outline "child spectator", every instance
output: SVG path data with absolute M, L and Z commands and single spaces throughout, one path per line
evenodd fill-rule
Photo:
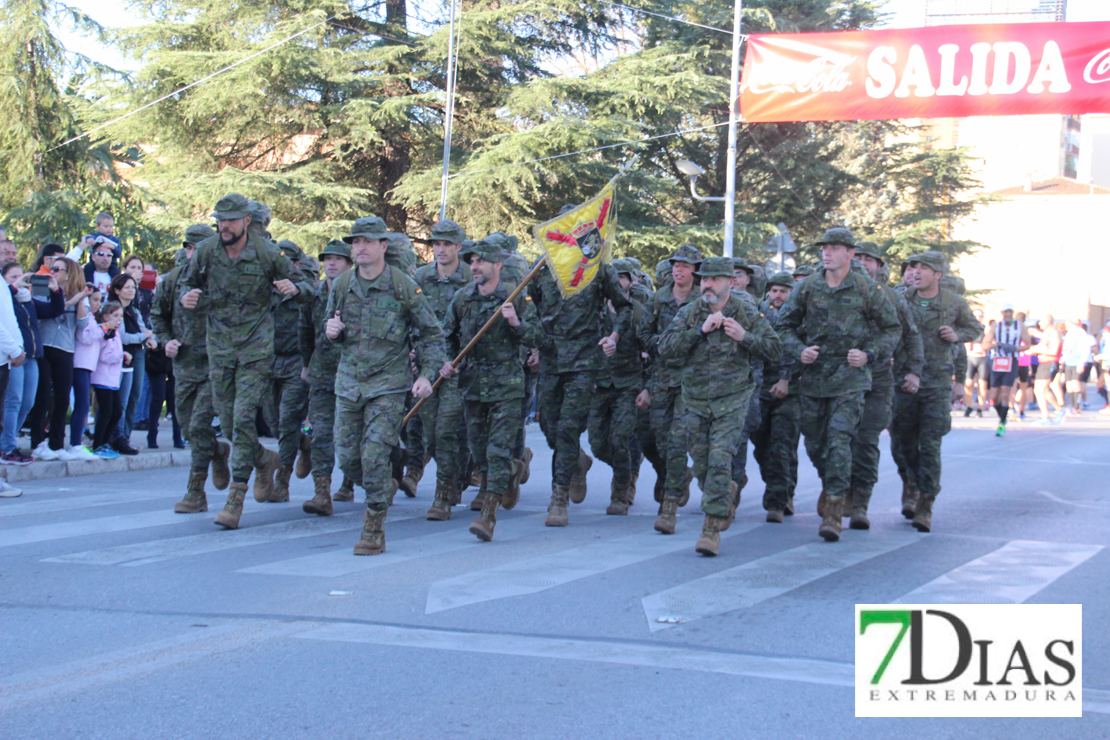
M 119 390 L 123 364 L 130 358 L 123 348 L 122 337 L 119 330 L 124 318 L 121 304 L 110 300 L 101 307 L 92 337 L 98 352 L 96 368 L 91 374 L 90 383 L 98 400 L 93 439 L 94 454 L 105 459 L 115 459 L 120 455 L 108 444 L 118 422 L 122 411 L 119 395 Z

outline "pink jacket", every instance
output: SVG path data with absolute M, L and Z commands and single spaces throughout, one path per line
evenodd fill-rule
M 96 368 L 92 372 L 90 379 L 91 385 L 117 389 L 120 387 L 121 373 L 124 354 L 121 335 L 118 328 L 112 339 L 105 339 L 103 330 L 99 324 L 93 324 L 94 328 L 101 334 L 96 339 L 99 352 Z
M 103 337 L 103 328 L 91 318 L 85 327 L 77 330 L 73 361 L 74 368 L 87 370 L 91 372 L 96 370 L 100 354 L 100 341 Z

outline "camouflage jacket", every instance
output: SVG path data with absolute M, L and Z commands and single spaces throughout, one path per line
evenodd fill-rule
M 966 300 L 952 292 L 942 288 L 934 298 L 926 299 L 919 297 L 915 288 L 911 288 L 903 294 L 921 336 L 924 353 L 924 367 L 920 376 L 922 389 L 931 388 L 951 387 L 955 370 L 954 362 L 962 343 L 974 341 L 981 336 L 984 327 L 975 318 Z M 958 337 L 957 342 L 951 343 L 940 337 L 939 330 L 941 326 L 950 326 Z
M 472 275 L 469 265 L 460 260 L 457 269 L 449 278 L 441 278 L 438 272 L 436 263 L 432 262 L 417 269 L 415 277 L 415 281 L 422 291 L 441 325 L 445 323 L 449 306 L 456 293 L 472 283 Z
M 421 376 L 432 381 L 446 360 L 444 355 L 443 332 L 431 308 L 417 285 L 399 269 L 387 264 L 380 275 L 367 283 L 358 277 L 357 268 L 346 271 L 335 279 L 325 312 L 325 317 L 333 317 L 338 309 L 345 328 L 335 340 L 327 340 L 342 347 L 335 383 L 335 395 L 355 401 L 409 391 L 414 379 L 409 354 L 414 343 Z
M 164 346 L 169 340 L 176 339 L 182 344 L 173 360 L 174 366 L 182 376 L 193 371 L 206 375 L 208 370 L 208 359 L 206 343 L 206 314 L 208 306 L 207 296 L 202 292 L 196 308 L 190 311 L 181 306 L 178 300 L 180 284 L 185 266 L 176 267 L 164 275 L 160 284 L 156 287 L 150 314 L 153 330 L 160 346 Z
M 904 297 L 885 284 L 881 284 L 884 291 L 895 305 L 901 327 L 901 335 L 889 363 L 890 370 L 884 372 L 877 368 L 873 372 L 872 387 L 878 387 L 887 382 L 900 386 L 906 374 L 911 373 L 920 377 L 923 369 L 924 360 L 922 339 L 907 302 Z
M 819 347 L 819 358 L 812 364 L 802 366 L 799 391 L 805 396 L 828 397 L 871 389 L 871 371 L 880 356 L 891 356 L 902 331 L 895 307 L 876 282 L 855 272 L 850 272 L 838 287 L 828 287 L 823 266 L 798 284 L 781 310 L 776 329 L 783 342 L 784 351 L 798 361 L 803 350 L 814 345 Z M 847 363 L 847 352 L 852 349 L 868 352 L 871 362 L 856 369 Z
M 459 385 L 466 400 L 488 402 L 522 399 L 525 395 L 525 378 L 520 349 L 521 345 L 534 346 L 542 341 L 542 329 L 530 297 L 519 295 L 513 304 L 521 323 L 513 328 L 505 319 L 499 319 L 467 355 L 460 368 Z M 444 331 L 448 352 L 453 358 L 503 306 L 514 286 L 501 283 L 490 295 L 481 295 L 476 284 L 472 283 L 456 293 L 449 307 Z
M 605 358 L 606 370 L 599 374 L 596 384 L 606 387 L 641 390 L 644 386 L 643 364 L 641 355 L 642 349 L 638 331 L 627 331 L 619 337 L 615 354 Z M 602 329 L 606 336 L 614 330 L 616 315 L 607 305 L 602 310 L 601 321 Z M 633 325 L 638 326 L 643 320 L 644 310 L 638 299 L 632 298 L 633 312 Z
M 207 347 L 210 361 L 222 363 L 245 363 L 272 358 L 275 353 L 274 321 L 271 309 L 273 281 L 288 279 L 296 283 L 300 292 L 296 298 L 298 303 L 309 303 L 312 298 L 312 286 L 306 282 L 298 282 L 299 276 L 292 263 L 273 244 L 251 232 L 246 246 L 236 261 L 230 258 L 216 236 L 206 240 L 200 244 L 181 281 L 180 295 L 198 287 L 209 300 L 207 319 Z
M 604 354 L 599 344 L 602 334 L 600 312 L 606 300 L 611 301 L 616 311 L 615 330 L 621 335 L 634 330 L 632 323 L 632 306 L 620 287 L 619 280 L 611 265 L 602 264 L 593 281 L 585 288 L 566 299 L 562 297 L 551 270 L 546 267 L 527 286 L 545 333 L 540 348 L 540 371 L 544 373 L 560 373 L 580 371 L 601 370 L 605 367 Z
M 503 282 L 510 286 L 510 291 L 520 284 L 530 271 L 530 267 L 527 259 L 517 251 L 510 251 L 504 262 L 500 277 Z
M 681 385 L 683 363 L 682 358 L 664 359 L 660 357 L 659 346 L 660 339 L 681 308 L 700 300 L 696 284 L 681 306 L 676 303 L 672 290 L 673 286 L 669 284 L 659 288 L 645 307 L 644 318 L 638 329 L 642 346 L 649 356 L 649 365 L 647 369 L 647 387 L 652 388 L 676 388 Z
M 682 389 L 683 401 L 694 411 L 702 410 L 712 401 L 714 405 L 727 404 L 730 397 L 738 397 L 756 385 L 750 368 L 753 356 L 773 363 L 782 356 L 782 343 L 772 327 L 753 304 L 731 295 L 722 310 L 723 316 L 734 318 L 747 332 L 742 340 L 738 342 L 727 336 L 722 328 L 706 334 L 702 332 L 702 325 L 713 311 L 709 304 L 700 299 L 681 308 L 659 340 L 659 355 L 664 359 L 678 359 L 683 365 Z
M 325 325 L 328 317 L 327 308 L 330 295 L 330 289 L 326 279 L 320 281 L 315 288 L 312 302 L 301 307 L 301 313 L 298 327 L 299 347 L 304 365 L 308 368 L 307 381 L 311 387 L 334 387 L 341 351 L 340 346 L 328 341 L 325 334 Z
M 302 307 L 294 296 L 283 296 L 275 292 L 273 300 L 274 329 L 275 337 L 275 355 L 294 355 L 300 353 L 299 340 L 299 326 Z M 311 306 L 311 300 L 304 305 Z
M 771 389 L 779 380 L 788 380 L 788 396 L 797 395 L 802 364 L 784 352 L 777 362 L 765 362 L 760 393 L 761 399 L 772 400 Z M 772 328 L 776 328 L 780 315 L 780 309 L 775 309 L 767 299 L 760 304 L 760 311 Z

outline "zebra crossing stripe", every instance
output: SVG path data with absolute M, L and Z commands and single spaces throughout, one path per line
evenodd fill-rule
M 51 499 L 22 501 L 18 503 L 6 504 L 0 508 L 0 518 L 76 511 L 81 509 L 146 501 L 171 497 L 165 492 L 128 492 L 96 494 L 84 496 L 64 497 Z

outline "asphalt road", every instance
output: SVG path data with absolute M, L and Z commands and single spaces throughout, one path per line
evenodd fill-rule
M 646 464 L 631 516 L 607 517 L 608 470 L 595 462 L 585 503 L 572 508 L 569 528 L 544 528 L 551 456 L 537 431 L 529 437 L 537 457 L 517 510 L 500 514 L 494 543 L 479 543 L 466 529 L 474 514 L 462 506 L 448 523 L 424 521 L 435 481 L 431 465 L 415 500 L 399 496 L 387 523 L 387 553 L 364 559 L 350 555 L 361 525 L 361 504 L 337 504 L 333 518 L 308 517 L 299 507 L 311 494 L 310 480 L 295 480 L 290 504 L 247 504 L 240 531 L 224 532 L 211 523 L 223 496 L 210 496 L 210 513 L 184 516 L 171 513 L 186 484 L 186 468 L 26 483 L 21 499 L 0 499 L 0 738 L 787 738 L 1110 737 L 1110 608 L 1107 522 L 1110 420 L 1089 414 L 1051 429 L 1016 424 L 999 440 L 988 421 L 960 420 L 945 442 L 943 485 L 930 535 L 917 534 L 899 514 L 900 484 L 885 448 L 869 532 L 846 531 L 839 544 L 817 538 L 817 476 L 803 456 L 796 515 L 783 525 L 764 524 L 759 481 L 752 483 L 715 560 L 694 553 L 701 522 L 696 493 L 671 538 L 653 533 L 652 473 Z M 1078 719 L 866 719 L 853 716 L 854 604 L 933 602 L 1083 603 L 1085 715 Z

